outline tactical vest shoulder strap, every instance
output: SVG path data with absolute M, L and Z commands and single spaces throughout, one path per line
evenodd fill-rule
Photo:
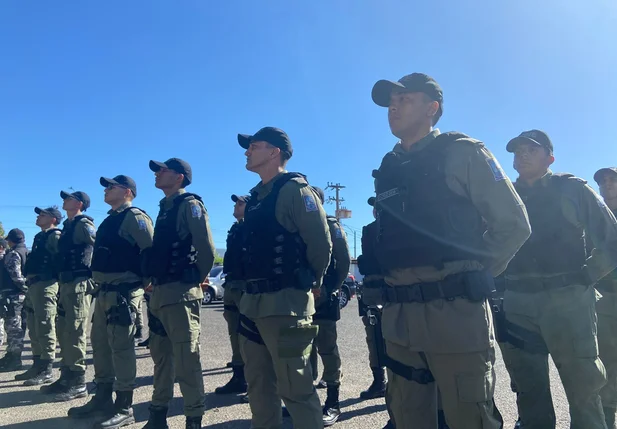
M 85 222 L 89 221 L 93 223 L 94 222 L 94 218 L 84 214 L 77 216 L 74 219 L 74 221 L 81 222 Z
M 151 218 L 148 213 L 144 210 L 140 208 L 133 206 L 132 206 L 127 209 L 129 210 L 135 215 L 144 215 L 148 218 L 151 219 Z
M 442 133 L 437 136 L 434 141 L 430 146 L 438 147 L 442 149 L 454 143 L 465 143 L 483 146 L 485 145 L 481 141 L 474 139 L 467 135 L 459 132 L 445 132 L 447 133 Z
M 271 193 L 278 193 L 283 186 L 288 182 L 293 179 L 302 179 L 298 182 L 304 181 L 308 184 L 305 176 L 300 173 L 294 172 L 287 172 L 289 173 L 284 173 L 281 177 L 277 179 L 273 186 Z

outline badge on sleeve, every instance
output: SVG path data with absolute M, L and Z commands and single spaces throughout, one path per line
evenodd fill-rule
M 202 212 L 201 207 L 197 204 L 193 204 L 192 206 L 191 204 L 191 209 L 192 217 L 195 218 L 199 218 L 202 216 Z
M 311 212 L 318 211 L 318 208 L 314 198 L 313 195 L 304 195 L 303 197 L 305 208 L 307 212 Z
M 148 230 L 147 229 L 147 224 L 145 220 L 143 219 L 138 219 L 137 221 L 138 225 L 138 229 L 144 231 Z
M 335 228 L 335 238 L 337 239 L 341 239 L 343 238 L 343 234 L 341 228 L 337 228 L 339 227 Z
M 86 227 L 87 231 L 91 237 L 95 237 L 96 232 L 94 227 L 89 225 Z
M 495 158 L 491 157 L 490 158 L 486 158 L 486 161 L 490 168 L 494 178 L 496 182 L 497 181 L 505 180 L 505 174 L 498 162 Z

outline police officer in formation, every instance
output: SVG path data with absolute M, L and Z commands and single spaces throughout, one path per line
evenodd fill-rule
M 232 358 L 229 364 L 233 372 L 232 377 L 228 383 L 215 389 L 216 394 L 247 393 L 247 385 L 244 373 L 244 363 L 240 349 L 238 331 L 240 320 L 239 305 L 245 286 L 242 270 L 242 250 L 244 237 L 243 233 L 245 209 L 249 196 L 239 196 L 234 194 L 230 197 L 234 205 L 233 215 L 236 221 L 231 227 L 228 233 L 226 243 L 226 250 L 223 263 L 223 271 L 225 275 L 224 294 L 224 310 L 223 315 L 227 323 L 232 353 Z
M 252 428 L 277 429 L 282 425 L 281 398 L 285 404 L 296 429 L 318 429 L 324 426 L 320 402 L 314 386 L 309 361 L 312 343 L 319 328 L 311 323 L 315 311 L 314 294 L 318 299 L 323 278 L 330 261 L 332 246 L 326 215 L 319 199 L 302 174 L 285 172 L 285 167 L 293 152 L 290 140 L 285 131 L 267 126 L 253 135 L 238 135 L 238 142 L 246 151 L 246 169 L 260 175 L 261 181 L 253 188 L 245 210 L 244 231 L 243 273 L 246 280 L 246 290 L 240 301 L 240 343 L 248 386 L 248 394 L 252 415 Z
M 605 420 L 599 393 L 606 381 L 605 368 L 599 357 L 596 333 L 596 292 L 593 285 L 617 266 L 617 224 L 613 215 L 586 182 L 570 174 L 553 174 L 549 168 L 554 160 L 552 142 L 544 132 L 538 130 L 524 131 L 508 143 L 507 150 L 514 154 L 514 167 L 519 174 L 515 187 L 525 204 L 532 227 L 532 234 L 510 263 L 505 273 L 504 307 L 508 337 L 502 347 L 503 358 L 517 392 L 517 402 L 521 426 L 525 428 L 555 428 L 556 421 L 550 390 L 548 359 L 549 353 L 558 368 L 569 403 L 572 428 L 605 428 Z
M 529 236 L 530 227 L 523 204 L 496 160 L 481 142 L 460 133 L 442 133 L 433 128 L 443 113 L 443 93 L 436 81 L 425 74 L 414 73 L 395 82 L 382 80 L 373 85 L 372 98 L 377 105 L 388 108 L 388 119 L 391 131 L 401 141 L 383 158 L 380 168 L 374 171 L 379 233 L 376 246 L 376 254 L 387 285 L 382 320 L 382 329 L 388 357 L 388 402 L 397 428 L 436 428 L 438 416 L 437 387 L 440 393 L 447 423 L 452 429 L 499 428 L 503 424 L 493 402 L 495 383 L 495 354 L 491 310 L 487 299 L 494 290 L 493 277 L 501 273 L 516 252 Z
M 174 381 L 178 381 L 183 395 L 187 429 L 201 428 L 201 423 L 205 408 L 205 396 L 200 357 L 200 310 L 203 293 L 200 286 L 209 274 L 214 262 L 214 246 L 207 213 L 200 196 L 186 192 L 185 188 L 192 183 L 192 168 L 185 160 L 172 158 L 164 162 L 150 161 L 149 167 L 155 174 L 155 186 L 166 195 L 160 202 L 160 211 L 156 220 L 152 246 L 144 252 L 145 276 L 153 278 L 153 290 L 149 305 L 150 350 L 154 365 L 154 387 L 147 429 L 167 428 L 166 418 L 169 403 L 173 397 Z
M 0 345 L 3 345 L 6 339 L 6 334 L 4 326 L 4 321 L 2 313 L 2 311 L 0 308 Z M 0 236 L 0 264 L 2 264 L 3 259 L 8 248 L 8 244 L 4 238 Z M 1 278 L 0 281 L 1 283 Z
M 332 216 L 326 216 L 332 244 L 332 253 L 329 265 L 322 282 L 320 296 L 315 303 L 316 311 L 313 316 L 314 324 L 319 327 L 311 352 L 310 359 L 313 376 L 313 380 L 317 379 L 318 368 L 317 363 L 317 353 L 321 357 L 323 365 L 323 376 L 316 388 L 327 388 L 327 395 L 323 409 L 324 426 L 331 426 L 337 421 L 341 414 L 339 400 L 339 394 L 342 375 L 341 360 L 337 343 L 337 330 L 336 323 L 340 318 L 340 310 L 339 297 L 340 289 L 348 274 L 351 260 L 345 233 L 337 218 Z M 320 188 L 313 187 L 323 206 L 325 202 L 324 191 Z
M 617 429 L 615 422 L 617 406 L 617 269 L 601 279 L 595 287 L 602 296 L 596 304 L 598 323 L 598 342 L 600 358 L 606 369 L 607 382 L 600 391 L 600 395 L 606 422 L 608 429 Z M 594 178 L 599 187 L 600 193 L 609 209 L 617 216 L 617 167 L 601 168 L 595 173 Z
M 24 380 L 24 385 L 29 386 L 50 383 L 53 377 L 52 368 L 56 353 L 56 322 L 58 299 L 58 279 L 56 265 L 61 231 L 58 227 L 63 217 L 57 207 L 50 207 L 42 209 L 37 206 L 34 210 L 37 215 L 36 224 L 41 230 L 34 238 L 32 249 L 27 259 L 24 272 L 26 274 L 28 287 L 27 298 L 31 306 L 31 311 L 28 315 L 28 328 L 33 358 L 33 366 L 26 372 L 15 376 L 15 380 Z
M 87 390 L 85 380 L 86 360 L 86 327 L 94 286 L 91 277 L 90 265 L 96 232 L 92 218 L 84 214 L 90 205 L 90 197 L 84 192 L 78 191 L 71 193 L 61 191 L 60 195 L 63 200 L 63 208 L 67 214 L 58 243 L 58 260 L 57 265 L 59 284 L 59 299 L 57 324 L 56 329 L 62 357 L 60 378 L 54 383 L 40 387 L 43 393 L 53 395 L 53 400 L 63 402 L 87 396 Z
M 110 214 L 98 227 L 91 267 L 93 278 L 97 285 L 96 299 L 92 322 L 91 338 L 95 370 L 96 394 L 85 405 L 69 409 L 68 416 L 75 418 L 104 417 L 98 427 L 104 429 L 115 429 L 135 422 L 132 405 L 136 374 L 136 357 L 134 344 L 135 324 L 135 314 L 143 297 L 144 280 L 141 268 L 141 253 L 152 246 L 153 234 L 152 221 L 144 211 L 131 205 L 137 194 L 136 182 L 125 174 L 112 178 L 100 177 L 100 183 L 104 188 L 104 201 L 111 206 Z M 115 390 L 115 404 L 111 395 Z
M 5 355 L 0 360 L 0 372 L 8 372 L 20 370 L 22 366 L 23 341 L 25 333 L 22 323 L 22 311 L 27 289 L 26 282 L 23 272 L 26 261 L 27 253 L 24 233 L 19 229 L 11 229 L 6 237 L 7 247 L 5 255 L 0 264 L 0 318 L 4 319 L 7 346 Z

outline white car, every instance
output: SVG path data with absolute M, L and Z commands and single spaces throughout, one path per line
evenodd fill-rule
M 208 277 L 205 282 L 201 286 L 203 291 L 204 297 L 202 303 L 204 305 L 208 305 L 217 300 L 222 300 L 223 298 L 224 290 L 223 286 L 225 275 L 223 272 L 223 266 L 214 266 L 210 272 Z

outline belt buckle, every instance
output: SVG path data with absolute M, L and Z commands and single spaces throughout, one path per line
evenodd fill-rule
M 409 296 L 411 300 L 410 302 L 418 302 L 423 303 L 424 301 L 424 297 L 422 291 L 421 284 L 417 284 L 415 285 L 411 285 L 408 291 L 408 296 Z

